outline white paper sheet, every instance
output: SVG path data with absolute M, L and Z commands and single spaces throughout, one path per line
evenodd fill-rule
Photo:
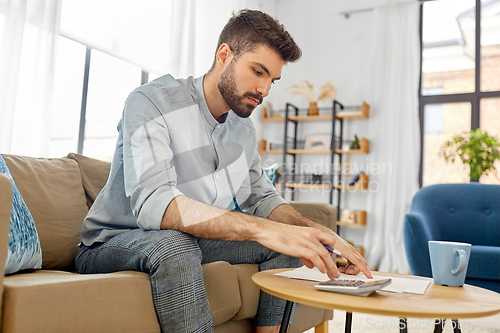
M 426 280 L 403 278 L 401 277 L 390 277 L 393 282 L 380 290 L 399 293 L 405 293 L 424 294 L 430 282 Z M 312 270 L 305 266 L 293 270 L 275 274 L 276 275 L 291 278 L 315 281 L 321 282 L 330 280 L 327 274 L 320 272 L 315 266 Z M 361 273 L 357 275 L 350 275 L 341 273 L 341 279 L 362 280 L 370 280 Z M 374 274 L 374 280 L 378 280 L 388 278 Z

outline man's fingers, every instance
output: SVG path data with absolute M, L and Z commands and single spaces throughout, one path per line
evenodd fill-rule
M 305 258 L 302 257 L 300 258 L 303 264 L 310 269 L 314 268 L 314 263 L 313 263 L 309 260 Z
M 355 253 L 350 252 L 349 254 L 345 256 L 343 255 L 344 257 L 354 265 L 362 272 L 363 272 L 365 276 L 371 279 L 372 278 L 374 278 L 366 266 L 363 260 L 362 260 L 355 255 L 353 254 Z M 347 272 L 348 274 L 352 274 L 353 273 L 348 273 L 348 270 Z
M 314 244 L 318 247 L 317 249 L 318 253 L 320 256 L 321 260 L 325 263 L 326 271 L 326 272 L 331 279 L 337 278 L 341 275 L 338 272 L 337 267 L 334 262 L 329 251 L 324 247 L 323 243 L 319 242 L 319 244 Z
M 337 272 L 337 268 L 334 264 L 332 259 L 330 256 L 328 251 L 323 247 L 320 242 L 320 247 L 313 249 L 309 249 L 306 251 L 307 255 L 304 255 L 305 259 L 310 261 L 315 266 L 323 273 L 327 273 L 328 276 L 332 279 L 339 277 L 339 273 Z
M 346 242 L 347 245 L 351 252 L 363 262 L 366 267 L 367 263 L 365 259 L 358 253 L 354 246 L 349 243 Z

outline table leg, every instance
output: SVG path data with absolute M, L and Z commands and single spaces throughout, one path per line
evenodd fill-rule
M 455 333 L 461 333 L 461 329 L 460 324 L 458 319 L 454 320 L 452 318 L 452 325 L 454 332 Z
M 351 333 L 352 323 L 352 313 L 350 312 L 346 312 L 345 329 L 345 333 Z
M 399 323 L 400 333 L 408 333 L 407 320 L 407 318 L 399 318 Z
M 281 325 L 279 333 L 286 333 L 289 325 L 291 314 L 294 302 L 288 301 L 286 301 L 285 309 Z
M 446 319 L 435 319 L 435 322 L 434 333 L 442 333 L 445 323 Z
M 328 321 L 326 321 L 321 323 L 315 327 L 314 333 L 328 333 Z

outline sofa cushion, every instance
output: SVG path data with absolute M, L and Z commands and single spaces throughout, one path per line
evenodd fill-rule
M 300 202 L 295 201 L 290 203 L 290 205 L 301 214 L 316 222 L 326 226 L 335 231 L 336 231 L 336 219 L 337 215 L 336 212 L 336 208 L 332 205 L 324 203 Z
M 80 234 L 82 222 L 88 211 L 78 163 L 74 160 L 56 158 L 52 159 L 25 157 L 10 155 L 3 155 L 14 180 L 34 219 L 39 236 L 42 249 L 42 268 L 63 268 L 73 265 L 80 239 Z
M 4 265 L 5 274 L 11 274 L 24 269 L 36 269 L 41 268 L 42 262 L 42 256 L 40 242 L 33 218 L 27 206 L 19 192 L 4 160 L 0 154 L 0 172 L 10 178 L 12 185 L 12 206 L 10 218 L 10 222 L 8 248 L 7 257 Z
M 203 265 L 204 281 L 207 296 L 211 311 L 214 327 L 229 320 L 237 313 L 241 306 L 241 301 L 239 289 L 237 273 L 234 268 L 238 265 L 233 266 L 226 262 L 220 261 Z
M 241 295 L 242 302 L 241 307 L 236 315 L 231 320 L 239 320 L 247 318 L 254 318 L 257 312 L 258 304 L 259 303 L 260 289 L 252 280 L 252 275 L 259 272 L 258 265 L 246 264 L 242 264 L 233 266 L 237 273 L 239 288 L 239 292 Z
M 153 304 L 149 276 L 145 273 L 126 271 L 107 274 L 79 274 L 60 271 L 41 270 L 30 273 L 7 276 L 4 281 L 4 320 L 2 324 L 2 333 L 19 332 L 55 333 L 61 332 L 160 332 Z M 233 266 L 224 261 L 203 265 L 205 287 L 213 318 L 214 326 L 220 325 L 235 316 L 241 305 L 237 273 Z
M 89 209 L 106 183 L 110 172 L 111 163 L 104 161 L 88 157 L 79 154 L 71 153 L 67 157 L 75 160 L 78 162 L 82 179 L 82 183 L 84 188 L 87 200 L 87 204 Z
M 224 323 L 215 327 L 214 328 L 214 333 L 250 333 L 254 332 L 253 329 L 253 323 L 251 319 L 244 319 L 242 320 L 231 320 Z
M 129 271 L 106 274 L 83 275 L 66 272 L 41 270 L 32 273 L 15 275 L 6 277 L 4 281 L 4 303 L 2 329 L 2 333 L 21 332 L 53 333 L 80 332 L 160 332 L 159 326 L 153 306 L 150 281 L 147 274 Z
M 318 325 L 319 323 L 328 321 L 333 319 L 333 311 L 309 306 L 302 304 L 297 303 L 294 310 L 294 314 L 292 319 L 292 323 L 288 333 L 300 333 Z
M 4 265 L 7 254 L 7 246 L 4 246 L 8 243 L 9 233 L 10 218 L 12 202 L 12 189 L 11 180 L 4 175 L 0 173 L 0 243 L 5 245 L 0 247 L 0 268 Z M 4 295 L 3 294 L 3 284 L 4 274 L 0 274 L 0 294 Z M 0 309 L 2 309 L 3 297 L 0 297 Z M 1 323 L 2 315 L 0 310 L 0 321 Z

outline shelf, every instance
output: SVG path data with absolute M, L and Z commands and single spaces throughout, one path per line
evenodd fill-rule
M 368 184 L 369 180 L 368 175 L 364 174 L 361 174 L 359 178 L 359 179 L 355 185 L 350 185 L 352 186 L 346 185 L 340 185 L 334 186 L 335 189 L 344 190 L 364 190 L 368 189 Z
M 288 148 L 287 153 L 294 154 L 330 154 L 331 152 L 331 150 L 325 150 L 303 149 L 289 149 Z
M 338 154 L 369 154 L 370 150 L 370 142 L 366 138 L 362 138 L 360 144 L 360 149 L 351 149 L 347 151 L 341 150 L 343 149 L 337 149 L 334 151 Z
M 283 154 L 283 150 L 282 149 L 270 150 L 263 150 L 259 149 L 258 152 L 261 154 Z
M 262 117 L 262 121 L 265 122 L 284 122 L 285 117 L 279 116 L 275 116 L 273 117 Z
M 331 185 L 327 184 L 310 184 L 292 183 L 288 183 L 284 185 L 287 188 L 301 188 L 305 189 L 309 188 L 310 189 L 314 188 L 329 189 Z
M 350 222 L 337 221 L 337 225 L 340 226 L 358 227 L 362 227 L 366 226 L 367 215 L 366 211 L 359 211 L 359 221 L 354 223 Z
M 347 264 L 347 260 L 339 256 L 337 256 L 336 261 L 337 265 L 344 266 Z M 358 253 L 363 257 L 364 257 L 365 252 L 363 247 L 355 247 Z
M 325 121 L 329 121 L 332 119 L 332 115 L 320 115 L 310 116 L 304 115 L 306 116 L 290 116 L 289 119 L 293 121 L 304 122 L 312 122 Z
M 338 111 L 336 114 L 336 118 L 343 119 L 369 119 L 370 107 L 367 103 L 363 102 L 363 105 L 357 109 L 353 111 Z M 291 116 L 287 119 L 294 121 L 301 122 L 313 122 L 330 121 L 332 118 L 332 114 L 327 114 L 325 115 L 320 115 L 310 116 L 306 115 L 298 116 Z M 277 116 L 267 117 L 267 110 L 264 108 L 262 112 L 262 116 L 261 118 L 263 122 L 283 122 L 286 118 L 283 116 Z
M 267 109 L 263 107 L 261 119 L 264 122 L 284 122 L 285 117 L 283 116 L 277 116 L 267 117 Z
M 369 117 L 369 112 L 370 108 L 368 104 L 364 102 L 363 103 L 363 104 L 360 109 L 359 109 L 355 111 L 341 111 L 337 112 L 336 117 L 342 119 L 348 118 L 351 119 L 368 119 Z
M 258 152 L 261 154 L 265 153 L 266 154 L 283 154 L 283 149 L 267 149 L 267 142 L 264 138 L 259 141 Z

